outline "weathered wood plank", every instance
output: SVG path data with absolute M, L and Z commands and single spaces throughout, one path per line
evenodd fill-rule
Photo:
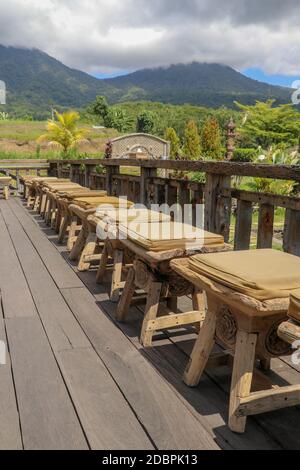
M 82 287 L 82 284 L 76 275 L 68 266 L 58 253 L 53 245 L 43 234 L 40 227 L 24 209 L 16 199 L 9 200 L 9 206 L 17 218 L 31 242 L 39 253 L 41 258 L 47 267 L 48 270 L 59 288 Z
M 23 272 L 16 254 L 4 220 L 2 214 L 0 216 L 0 257 L 1 261 L 0 266 L 0 283 L 2 295 L 2 300 L 5 316 L 7 318 L 14 317 L 33 316 L 37 315 L 37 312 Z M 3 205 L 4 201 L 0 201 Z
M 53 349 L 58 350 L 70 349 L 74 347 L 89 347 L 90 345 L 88 341 L 60 293 L 41 259 L 23 230 L 17 219 L 8 206 L 2 209 L 6 222 L 23 270 L 40 317 L 44 325 L 51 342 Z M 69 270 L 71 268 L 66 265 Z
M 267 204 L 271 205 L 275 207 L 281 207 L 289 209 L 300 210 L 300 198 L 295 196 L 276 195 L 276 194 L 260 192 L 248 191 L 231 188 L 232 189 L 223 189 L 220 193 L 226 197 L 230 197 L 247 201 L 251 202 L 255 204 Z
M 283 247 L 286 252 L 300 257 L 300 211 L 290 210 L 292 209 L 286 209 L 286 215 L 284 233 Z
M 274 206 L 267 204 L 262 204 L 259 209 L 258 231 L 257 238 L 257 248 L 259 249 L 272 248 L 273 237 L 274 219 L 274 213 L 275 209 Z
M 238 200 L 237 210 L 235 231 L 234 250 L 248 250 L 250 245 L 251 234 L 252 218 L 253 209 L 252 207 L 252 203 L 248 201 Z
M 64 297 L 101 358 L 119 386 L 123 394 L 131 405 L 139 420 L 147 430 L 156 446 L 160 449 L 214 449 L 218 448 L 212 437 L 186 408 L 182 406 L 181 402 L 162 378 L 140 354 L 130 342 L 98 308 L 92 295 L 84 289 L 69 289 L 63 291 Z
M 224 202 L 220 205 L 219 197 L 221 189 L 230 187 L 231 178 L 227 176 L 212 174 L 208 173 L 206 176 L 206 180 L 204 196 L 205 202 L 205 229 L 214 233 L 221 233 L 227 236 L 229 219 L 222 214 L 220 217 L 220 209 L 224 210 L 226 206 Z M 230 208 L 225 211 L 230 213 Z
M 142 166 L 146 168 L 176 169 L 182 171 L 196 171 L 212 173 L 218 175 L 235 176 L 246 176 L 283 179 L 292 180 L 300 180 L 300 165 L 279 165 L 259 164 L 235 162 L 215 161 L 207 161 L 199 160 L 195 161 L 185 160 L 178 161 L 174 160 L 150 160 L 139 162 L 134 159 L 127 159 L 122 162 L 124 166 Z M 120 164 L 120 160 L 116 159 L 107 159 L 105 160 L 99 160 L 99 163 L 106 167 Z M 95 164 L 95 160 L 85 160 L 84 164 Z
M 58 361 L 71 396 L 90 445 L 93 450 L 105 449 L 116 450 L 153 449 L 151 442 L 129 406 L 103 364 L 93 349 L 63 351 L 58 354 Z
M 87 443 L 52 352 L 39 319 L 33 318 L 11 318 L 6 320 L 7 331 L 13 369 L 20 416 L 23 440 L 25 449 L 47 450 L 52 449 L 88 449 Z
M 4 321 L 0 310 L 0 341 L 5 344 L 6 354 L 6 365 L 0 364 L 0 420 L 1 424 L 0 429 L 0 450 L 20 450 L 23 448 L 19 418 L 18 407 L 16 399 L 12 374 L 10 356 L 8 348 Z

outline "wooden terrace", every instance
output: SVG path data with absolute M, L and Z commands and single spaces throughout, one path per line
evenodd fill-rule
M 124 324 L 115 321 L 117 305 L 109 300 L 109 283 L 97 284 L 94 269 L 78 273 L 76 266 L 68 260 L 65 246 L 57 244 L 57 236 L 36 212 L 26 208 L 23 200 L 17 195 L 7 200 L 0 199 L 0 272 L 1 302 L 0 339 L 6 343 L 7 350 L 6 365 L 0 365 L 0 449 L 197 449 L 201 450 L 236 449 L 300 449 L 300 408 L 295 407 L 249 417 L 245 434 L 234 434 L 227 426 L 229 393 L 231 377 L 230 362 L 216 368 L 212 362 L 207 368 L 198 388 L 189 388 L 183 383 L 182 377 L 196 337 L 195 330 L 188 327 L 156 333 L 153 348 L 145 349 L 140 345 L 139 336 L 143 305 L 137 304 L 130 308 L 129 318 Z M 228 219 L 218 217 L 231 196 L 241 198 L 238 204 L 238 218 L 242 227 L 242 210 L 248 207 L 248 212 L 243 225 L 244 233 L 234 236 L 239 248 L 249 242 L 249 203 L 246 198 L 253 198 L 272 214 L 272 205 L 285 205 L 288 214 L 286 226 L 285 245 L 297 252 L 300 243 L 295 236 L 299 217 L 291 218 L 291 214 L 299 215 L 300 203 L 292 198 L 232 192 L 228 183 L 232 169 L 221 165 L 208 175 L 206 187 L 178 179 L 169 184 L 169 196 L 177 188 L 185 201 L 187 191 L 197 193 L 199 199 L 205 193 L 206 209 L 212 215 L 205 221 L 208 226 L 226 234 L 228 230 Z M 116 172 L 116 161 L 109 161 L 107 173 L 103 176 L 95 172 L 95 164 L 81 168 L 83 162 L 56 164 L 58 176 L 69 173 L 73 180 L 85 182 L 87 186 L 107 187 L 109 191 L 123 191 L 126 177 Z M 288 383 L 299 384 L 300 367 L 292 363 L 290 357 L 272 358 L 272 368 L 269 372 L 255 371 L 255 386 L 263 388 L 267 377 L 279 385 Z M 146 184 L 156 185 L 160 189 L 150 193 L 161 199 L 162 180 L 151 171 L 151 161 L 140 177 L 127 177 L 129 187 L 138 197 L 147 198 L 149 194 Z M 299 170 L 272 168 L 278 176 L 299 178 Z M 269 227 L 262 217 L 260 243 L 270 244 Z M 180 300 L 179 307 L 184 312 L 191 307 L 191 298 L 185 297 Z M 3 172 L 15 175 L 15 170 L 8 165 Z M 265 172 L 264 168 L 250 168 L 242 171 Z M 226 167 L 228 173 L 220 178 L 220 170 Z M 54 161 L 47 168 L 54 172 Z M 45 171 L 44 162 L 40 171 Z M 212 208 L 214 200 L 218 206 Z M 216 352 L 222 351 L 218 345 Z M 235 170 L 241 172 L 239 165 Z

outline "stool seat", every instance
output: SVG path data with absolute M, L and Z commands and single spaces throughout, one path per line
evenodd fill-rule
M 100 220 L 111 221 L 117 223 L 124 223 L 132 221 L 141 222 L 145 223 L 146 222 L 150 223 L 153 222 L 166 222 L 171 221 L 171 216 L 160 212 L 146 209 L 142 209 L 134 206 L 127 209 L 120 208 L 116 209 L 107 209 L 101 208 L 97 209 L 95 216 Z
M 299 290 L 297 286 L 299 282 L 300 261 L 298 257 L 273 250 L 259 250 L 244 252 L 232 252 L 216 254 L 197 255 L 188 260 L 171 260 L 172 269 L 198 287 L 204 289 L 207 297 L 207 313 L 184 374 L 184 382 L 190 386 L 198 385 L 216 341 L 220 342 L 233 352 L 234 358 L 230 395 L 229 416 L 229 429 L 242 434 L 245 430 L 247 416 L 253 415 L 300 404 L 300 384 L 276 387 L 270 382 L 268 388 L 255 392 L 252 387 L 253 373 L 258 359 L 263 369 L 270 368 L 272 358 L 294 354 L 291 345 L 296 339 L 300 339 L 300 328 L 292 319 L 288 320 L 288 314 L 291 292 L 292 298 L 289 314 L 291 318 L 299 315 Z
M 165 251 L 175 249 L 183 249 L 193 248 L 198 249 L 202 246 L 215 245 L 224 245 L 224 239 L 222 236 L 199 229 L 190 225 L 177 222 L 163 222 L 160 224 L 156 224 L 128 222 L 127 224 L 120 224 L 119 228 L 120 236 L 128 238 L 145 249 L 154 252 Z
M 210 280 L 218 283 L 255 299 L 263 301 L 278 298 L 286 298 L 294 291 L 300 289 L 300 259 L 287 253 L 269 249 L 264 250 L 244 251 L 222 253 L 218 253 L 207 255 L 196 255 L 189 260 L 189 265 L 191 269 Z
M 110 196 L 106 196 L 102 197 L 78 197 L 74 199 L 73 204 L 80 206 L 80 207 L 85 209 L 96 208 L 101 205 L 102 206 L 108 206 L 107 208 L 109 208 L 109 206 L 115 207 L 131 207 L 133 204 L 133 202 L 121 198 Z

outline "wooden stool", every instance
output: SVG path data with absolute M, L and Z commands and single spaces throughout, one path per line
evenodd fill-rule
M 81 271 L 86 271 L 89 269 L 92 262 L 100 260 L 103 243 L 98 240 L 96 232 L 96 224 L 88 217 L 95 214 L 98 207 L 102 205 L 105 208 L 119 208 L 123 207 L 128 208 L 134 205 L 131 201 L 125 201 L 121 198 L 110 196 L 92 197 L 86 198 L 76 198 L 70 208 L 69 207 L 71 214 L 77 216 L 82 224 L 82 228 L 72 249 L 69 256 L 70 260 L 76 260 L 80 257 L 78 268 Z
M 132 298 L 136 289 L 141 289 L 145 291 L 147 295 L 147 299 L 140 340 L 143 347 L 151 347 L 154 332 L 159 330 L 173 328 L 183 325 L 199 324 L 203 321 L 205 316 L 203 290 L 193 286 L 191 283 L 186 281 L 179 276 L 171 269 L 170 264 L 171 260 L 175 258 L 189 257 L 197 253 L 222 251 L 231 249 L 228 245 L 220 244 L 209 247 L 202 246 L 198 248 L 186 249 L 181 248 L 158 252 L 152 252 L 147 250 L 128 239 L 121 241 L 124 247 L 134 254 L 135 260 L 132 267 L 129 270 L 124 289 L 117 308 L 117 320 L 124 321 L 128 313 Z M 177 313 L 177 298 L 183 296 L 192 295 L 193 301 L 193 311 L 185 313 Z M 169 311 L 166 315 L 158 317 L 158 311 L 159 305 L 162 300 L 167 300 Z
M 289 302 L 288 298 L 260 301 L 222 285 L 197 273 L 191 269 L 188 260 L 173 260 L 170 265 L 174 271 L 195 286 L 204 289 L 207 296 L 208 310 L 198 338 L 196 342 L 188 365 L 184 375 L 184 382 L 190 386 L 197 386 L 207 363 L 216 340 L 220 340 L 222 344 L 234 351 L 234 361 L 230 396 L 229 419 L 229 426 L 232 431 L 242 434 L 245 430 L 247 416 L 295 405 L 300 403 L 300 385 L 294 385 L 255 392 L 251 392 L 252 379 L 255 359 L 257 358 L 264 364 L 268 364 L 270 359 L 291 353 L 290 345 L 278 336 L 278 328 L 287 318 L 287 313 Z
M 9 177 L 0 177 L 0 189 L 2 190 L 3 196 L 5 200 L 8 200 L 9 196 L 9 187 L 11 183 L 12 179 Z
M 100 261 L 101 255 L 101 248 L 97 240 L 96 229 L 93 224 L 89 223 L 88 216 L 92 215 L 96 212 L 96 208 L 90 209 L 84 209 L 72 203 L 69 207 L 72 223 L 81 224 L 81 229 L 77 238 L 70 252 L 69 259 L 75 262 L 79 257 L 78 268 L 79 271 L 85 271 L 89 270 L 92 261 Z M 68 243 L 70 243 L 70 239 L 73 235 L 72 229 L 69 233 L 69 239 Z
M 59 233 L 58 238 L 58 243 L 63 243 L 67 233 L 69 233 L 67 245 L 68 251 L 71 251 L 76 241 L 78 234 L 81 229 L 82 225 L 77 215 L 73 214 L 69 209 L 70 204 L 76 204 L 76 198 L 81 197 L 89 198 L 100 197 L 107 197 L 107 191 L 90 190 L 86 188 L 81 188 L 74 191 L 59 192 L 56 203 L 57 203 L 57 212 L 54 226 L 55 230 Z

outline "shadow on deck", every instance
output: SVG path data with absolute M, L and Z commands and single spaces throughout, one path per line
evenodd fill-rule
M 0 365 L 0 449 L 220 449 L 300 449 L 300 411 L 297 407 L 249 418 L 246 434 L 242 435 L 233 434 L 226 425 L 230 379 L 230 369 L 226 366 L 215 369 L 208 369 L 198 388 L 192 390 L 183 384 L 181 377 L 195 338 L 193 330 L 175 331 L 157 335 L 153 348 L 145 350 L 141 347 L 138 338 L 141 315 L 140 307 L 132 307 L 128 323 L 118 324 L 114 321 L 116 305 L 109 302 L 106 287 L 95 284 L 95 272 L 77 273 L 75 267 L 68 264 L 64 247 L 56 246 L 54 233 L 46 227 L 39 217 L 27 211 L 20 200 L 13 198 L 7 201 L 0 200 L 0 283 L 2 295 L 0 326 L 0 339 L 7 344 L 7 365 Z M 279 381 L 299 382 L 299 372 L 283 358 L 272 362 L 272 374 Z

